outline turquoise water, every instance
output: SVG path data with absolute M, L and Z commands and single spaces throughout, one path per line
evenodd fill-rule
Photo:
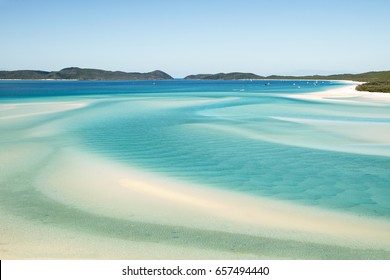
M 74 140 L 74 145 L 117 161 L 168 176 L 217 188 L 232 190 L 249 194 L 362 215 L 390 217 L 390 172 L 389 143 L 365 139 L 367 133 L 360 128 L 383 124 L 385 129 L 381 131 L 385 137 L 390 131 L 385 130 L 390 122 L 390 104 L 380 106 L 357 103 L 333 103 L 295 99 L 285 94 L 308 94 L 313 91 L 326 90 L 344 85 L 336 82 L 320 82 L 317 86 L 310 81 L 270 81 L 272 86 L 265 86 L 266 81 L 177 81 L 117 81 L 113 82 L 41 81 L 0 81 L 0 98 L 2 103 L 41 101 L 92 100 L 92 105 L 81 109 L 59 113 L 43 121 L 63 120 L 65 134 Z M 358 129 L 350 129 L 356 125 Z

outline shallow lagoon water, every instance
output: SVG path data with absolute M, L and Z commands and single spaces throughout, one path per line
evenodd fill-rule
M 58 118 L 63 119 L 70 136 L 83 148 L 122 162 L 166 175 L 217 188 L 226 188 L 235 191 L 361 214 L 390 217 L 390 146 L 388 140 L 390 117 L 390 106 L 369 106 L 309 101 L 290 98 L 284 94 L 304 94 L 316 90 L 324 90 L 344 85 L 336 82 L 322 82 L 317 86 L 307 81 L 271 81 L 272 86 L 266 86 L 264 81 L 180 81 L 95 82 L 59 81 L 1 82 L 1 95 L 3 102 L 14 102 L 16 97 L 24 102 L 35 102 L 63 100 L 76 101 L 81 97 L 96 100 L 90 107 L 57 114 Z M 379 134 L 370 139 L 366 139 L 365 127 L 384 124 Z
M 345 103 L 296 99 L 292 95 L 304 95 L 314 91 L 336 88 L 345 84 L 326 81 L 316 86 L 306 81 L 272 81 L 272 86 L 265 86 L 263 81 L 178 81 L 100 82 L 56 81 L 0 81 L 1 108 L 0 113 L 0 153 L 5 156 L 8 149 L 22 145 L 16 150 L 21 154 L 2 158 L 1 191 L 3 197 L 1 207 L 19 216 L 51 224 L 70 224 L 79 229 L 104 233 L 104 230 L 78 223 L 72 216 L 92 221 L 102 219 L 54 202 L 37 192 L 35 174 L 51 162 L 56 150 L 66 147 L 71 147 L 156 174 L 190 182 L 196 185 L 311 206 L 333 211 L 388 220 L 390 213 L 390 151 L 389 144 L 390 104 Z M 43 104 L 45 115 L 28 105 Z M 67 105 L 71 110 L 56 110 L 56 102 Z M 241 239 L 232 235 L 229 242 Z M 198 232 L 211 237 L 214 233 Z M 44 213 L 64 213 L 56 216 Z M 124 230 L 117 221 L 118 230 Z M 285 256 L 294 256 L 285 251 Z
M 97 118 L 93 118 L 74 132 L 87 148 L 111 158 L 175 177 L 214 187 L 222 188 L 301 203 L 367 215 L 390 216 L 390 174 L 389 145 L 362 140 L 353 133 L 348 133 L 348 125 L 359 124 L 363 128 L 372 124 L 389 122 L 389 108 L 338 104 L 326 104 L 296 100 L 275 94 L 252 92 L 234 94 L 230 92 L 201 94 L 200 102 L 196 92 L 170 95 L 154 95 L 136 99 L 131 98 L 107 104 L 103 103 Z M 282 118 L 296 118 L 302 120 L 331 121 L 336 128 L 324 130 L 321 125 L 308 125 L 303 122 L 288 121 Z M 338 122 L 346 123 L 341 132 L 337 129 Z

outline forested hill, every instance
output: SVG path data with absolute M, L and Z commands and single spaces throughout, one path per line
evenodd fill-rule
M 231 72 L 233 73 L 228 73 L 208 74 L 199 74 L 186 76 L 184 79 L 192 79 L 217 80 L 230 80 L 251 79 L 265 79 L 265 77 L 251 73 Z
M 97 69 L 90 69 L 74 67 L 66 68 L 59 71 L 50 71 L 28 70 L 6 71 L 0 71 L 0 79 L 51 79 L 58 80 L 62 79 L 81 80 L 163 80 L 174 79 L 169 75 L 162 71 L 158 70 L 151 72 L 146 73 L 132 72 L 112 71 L 108 71 Z
M 386 81 L 390 81 L 390 71 L 381 71 L 377 72 L 370 72 L 358 74 L 346 74 L 324 75 L 317 75 L 295 76 L 284 76 L 280 75 L 262 76 L 251 73 L 247 73 L 235 72 L 229 73 L 207 74 L 202 74 L 190 75 L 184 78 L 187 79 L 195 79 L 218 80 L 226 80 L 249 79 L 298 79 L 307 80 L 305 79 L 314 80 L 349 80 L 365 82 Z

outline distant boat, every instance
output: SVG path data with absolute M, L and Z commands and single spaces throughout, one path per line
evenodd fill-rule
M 271 83 L 267 82 L 269 83 L 265 83 L 265 86 L 271 86 Z

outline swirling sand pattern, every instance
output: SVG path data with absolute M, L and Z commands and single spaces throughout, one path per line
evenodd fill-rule
M 260 88 L 263 84 L 241 81 L 221 83 L 181 82 L 158 85 L 141 81 L 133 87 L 117 82 L 107 83 L 49 82 L 50 86 L 43 82 L 24 83 L 10 82 L 0 92 L 4 98 L 0 108 L 0 164 L 1 258 L 149 258 L 273 258 L 304 259 L 390 259 L 390 182 L 389 137 L 390 103 L 359 96 L 342 96 L 343 88 L 330 98 L 305 98 L 312 87 L 300 91 L 285 82 L 270 89 Z

